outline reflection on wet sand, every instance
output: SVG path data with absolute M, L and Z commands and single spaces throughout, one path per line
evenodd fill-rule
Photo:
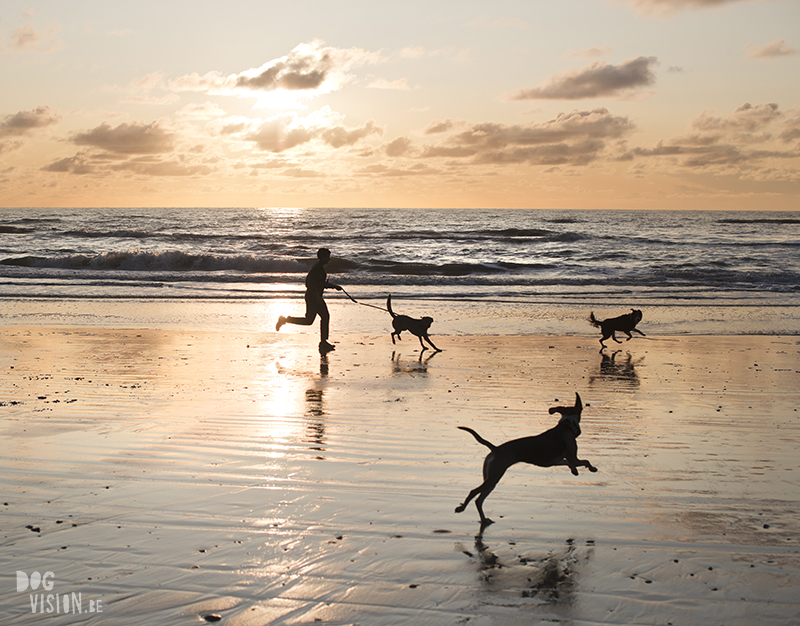
M 542 552 L 538 550 L 520 551 L 515 542 L 508 542 L 514 553 L 501 557 L 484 542 L 483 534 L 479 533 L 475 538 L 474 546 L 477 553 L 466 550 L 461 550 L 477 562 L 480 579 L 480 592 L 487 594 L 501 594 L 503 606 L 511 604 L 532 604 L 521 599 L 533 599 L 533 604 L 554 608 L 568 608 L 575 604 L 579 588 L 578 580 L 579 568 L 590 560 L 594 550 L 593 546 L 580 550 L 572 539 L 567 539 L 563 548 L 552 549 Z M 496 598 L 485 602 L 492 604 L 499 602 Z M 519 597 L 520 601 L 515 602 L 511 599 Z
M 306 416 L 310 418 L 306 424 L 306 434 L 303 441 L 311 444 L 309 449 L 320 452 L 325 452 L 325 425 L 323 417 L 326 415 L 324 404 L 324 389 L 316 386 L 306 389 L 305 393 L 306 407 Z M 320 356 L 320 371 L 318 383 L 327 377 L 329 373 L 329 363 L 327 353 Z M 323 456 L 315 457 L 320 460 L 325 460 Z
M 625 358 L 617 362 L 617 356 L 622 350 L 617 350 L 609 355 L 603 352 L 599 369 L 599 373 L 592 375 L 589 380 L 590 384 L 603 383 L 611 382 L 617 384 L 621 384 L 629 388 L 636 388 L 640 386 L 640 381 L 635 368 L 644 360 L 644 356 L 634 360 L 630 352 L 626 352 Z
M 391 357 L 393 366 L 392 371 L 393 374 L 427 374 L 427 366 L 430 360 L 440 352 L 432 352 L 426 355 L 424 351 L 420 353 L 418 359 L 414 360 L 410 359 L 405 359 L 394 350 Z

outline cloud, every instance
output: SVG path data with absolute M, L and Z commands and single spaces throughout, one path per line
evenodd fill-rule
M 767 130 L 772 123 L 780 119 L 782 115 L 777 104 L 773 103 L 764 104 L 753 106 L 749 102 L 738 107 L 729 118 L 721 118 L 705 111 L 692 122 L 692 128 L 704 133 L 707 138 L 719 140 L 723 139 L 740 143 L 757 143 L 765 141 L 771 138 Z
M 744 48 L 749 51 L 746 58 L 759 59 L 766 59 L 779 57 L 794 56 L 800 53 L 800 50 L 787 46 L 784 39 L 777 39 L 760 47 L 756 47 L 751 44 Z
M 165 160 L 135 159 L 123 162 L 110 167 L 115 171 L 130 171 L 134 173 L 147 176 L 174 177 L 183 177 L 190 176 L 207 175 L 212 172 L 211 168 L 203 164 L 189 164 L 180 159 L 176 160 Z
M 244 131 L 243 139 L 254 142 L 259 149 L 267 152 L 280 153 L 308 143 L 314 140 L 318 140 L 335 149 L 352 146 L 371 135 L 382 135 L 383 131 L 373 120 L 367 121 L 363 126 L 352 128 L 333 122 L 337 118 L 326 108 L 315 115 L 302 118 L 290 114 L 277 116 L 258 125 L 254 130 L 246 124 L 234 124 L 223 128 L 223 133 L 231 135 Z
M 320 136 L 324 142 L 334 148 L 340 148 L 353 145 L 361 140 L 373 135 L 382 135 L 383 131 L 373 120 L 369 120 L 364 126 L 351 129 L 346 128 L 342 126 L 334 126 L 321 131 Z
M 343 49 L 325 46 L 318 39 L 298 45 L 285 56 L 269 61 L 259 67 L 228 75 L 212 72 L 202 75 L 195 73 L 183 76 L 169 82 L 169 88 L 179 91 L 196 91 L 212 94 L 251 97 L 277 92 L 288 92 L 300 97 L 310 97 L 339 90 L 346 83 L 353 78 L 348 73 L 351 69 L 367 63 L 380 63 L 383 59 L 381 54 L 369 52 L 359 48 Z
M 390 157 L 397 157 L 408 156 L 413 152 L 412 141 L 406 137 L 399 137 L 386 144 L 384 148 L 386 155 Z
M 722 7 L 748 0 L 629 0 L 628 4 L 637 12 L 644 15 L 654 15 L 664 17 L 674 16 L 684 10 L 713 8 Z
M 800 119 L 786 121 L 777 104 L 773 103 L 754 105 L 746 102 L 727 117 L 720 117 L 705 111 L 690 123 L 691 132 L 685 135 L 659 141 L 653 148 L 635 148 L 623 157 L 627 159 L 663 157 L 672 158 L 681 166 L 695 169 L 704 168 L 718 171 L 734 169 L 740 173 L 752 176 L 761 168 L 764 161 L 800 158 L 800 145 L 791 150 L 777 149 L 768 145 L 776 139 L 785 144 L 800 138 Z M 781 124 L 784 131 L 776 136 Z
M 8 115 L 0 121 L 0 138 L 9 137 L 16 137 L 28 135 L 35 130 L 56 124 L 62 117 L 48 106 L 40 106 L 35 109 L 27 111 L 20 111 L 13 115 Z
M 64 43 L 56 36 L 59 29 L 59 26 L 54 26 L 42 32 L 37 29 L 32 23 L 28 23 L 15 29 L 10 35 L 5 45 L 0 44 L 0 51 L 16 53 L 50 53 L 61 48 Z
M 377 78 L 368 85 L 368 88 L 394 90 L 408 90 L 410 89 L 407 78 L 401 78 L 391 81 L 381 78 Z
M 78 175 L 83 175 L 93 173 L 96 169 L 89 163 L 85 153 L 79 153 L 74 156 L 57 160 L 48 165 L 41 168 L 44 172 L 66 173 L 70 173 Z
M 655 82 L 655 76 L 651 68 L 658 62 L 656 57 L 645 57 L 641 56 L 617 66 L 609 65 L 604 62 L 596 62 L 582 69 L 554 75 L 549 78 L 539 87 L 521 90 L 511 95 L 510 99 L 515 100 L 550 99 L 562 99 L 571 100 L 620 95 L 633 89 L 649 86 Z
M 7 152 L 21 148 L 25 144 L 25 140 L 36 131 L 57 124 L 62 117 L 48 106 L 40 106 L 35 109 L 26 111 L 20 111 L 15 114 L 6 116 L 0 120 L 0 153 Z
M 611 49 L 607 44 L 602 46 L 597 46 L 573 52 L 567 55 L 571 57 L 586 57 L 593 58 L 611 55 Z
M 146 154 L 158 154 L 168 152 L 173 149 L 174 135 L 163 129 L 156 121 L 150 124 L 132 123 L 124 123 L 112 128 L 107 122 L 89 131 L 72 136 L 71 141 L 77 145 L 88 146 L 114 153 L 127 155 Z
M 443 121 L 433 122 L 427 126 L 423 133 L 427 135 L 432 134 L 436 134 L 446 132 L 450 130 L 454 127 L 455 124 L 456 123 L 448 119 Z
M 602 107 L 591 111 L 575 111 L 560 114 L 556 118 L 543 123 L 525 126 L 490 123 L 476 124 L 461 132 L 455 133 L 438 144 L 426 146 L 422 156 L 429 158 L 471 159 L 476 163 L 511 163 L 583 165 L 599 158 L 606 149 L 608 141 L 623 139 L 636 128 L 627 118 L 613 115 Z

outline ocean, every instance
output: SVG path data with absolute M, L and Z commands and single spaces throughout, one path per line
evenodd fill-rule
M 175 311 L 162 318 L 177 323 L 188 310 L 249 311 L 268 302 L 301 299 L 304 277 L 319 247 L 330 247 L 334 257 L 328 267 L 331 281 L 341 284 L 358 302 L 382 306 L 388 293 L 412 314 L 419 309 L 446 311 L 457 304 L 470 311 L 465 329 L 449 321 L 448 332 L 492 332 L 502 318 L 563 319 L 561 324 L 516 325 L 515 332 L 570 332 L 573 320 L 584 320 L 590 309 L 610 314 L 638 308 L 663 331 L 676 334 L 708 331 L 730 333 L 800 334 L 800 212 L 638 211 L 588 210 L 506 210 L 170 208 L 98 208 L 43 209 L 0 209 L 0 324 L 44 323 L 64 313 L 64 303 L 93 300 L 109 315 L 136 323 L 135 302 L 173 303 Z M 328 301 L 352 304 L 343 294 L 330 292 Z M 264 323 L 242 319 L 244 326 Z M 481 325 L 482 311 L 489 323 Z

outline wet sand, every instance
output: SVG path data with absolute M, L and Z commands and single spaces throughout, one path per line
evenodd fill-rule
M 637 338 L 602 354 L 592 330 L 581 336 L 433 336 L 443 353 L 422 353 L 411 338 L 394 347 L 385 335 L 340 334 L 336 351 L 320 358 L 314 332 L 197 332 L 178 329 L 0 326 L 0 477 L 1 485 L 0 604 L 7 622 L 25 624 L 188 624 L 219 618 L 222 624 L 733 624 L 793 624 L 800 614 L 800 418 L 800 340 L 794 336 L 682 336 Z M 456 426 L 470 426 L 494 443 L 543 431 L 556 422 L 546 409 L 572 400 L 577 390 L 585 402 L 579 452 L 600 470 L 575 477 L 565 468 L 513 467 L 485 503 L 486 513 L 496 521 L 481 534 L 474 505 L 459 515 L 453 509 L 478 482 L 485 448 Z M 82 614 L 64 613 L 63 603 L 39 613 L 41 589 L 16 592 L 14 571 L 53 573 L 49 595 L 81 599 Z

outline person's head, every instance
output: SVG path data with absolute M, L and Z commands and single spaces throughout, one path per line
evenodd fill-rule
M 322 263 L 326 263 L 330 260 L 331 254 L 330 250 L 326 248 L 320 248 L 317 253 L 317 257 Z

